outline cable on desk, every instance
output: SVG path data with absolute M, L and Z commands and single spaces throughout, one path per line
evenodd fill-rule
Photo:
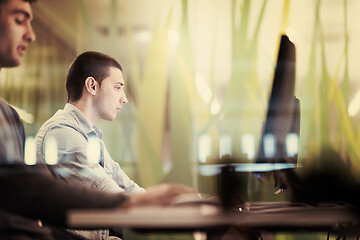
M 263 240 L 263 238 L 260 232 L 257 237 L 257 239 L 259 239 Z
M 341 240 L 339 239 L 346 240 L 346 234 L 344 235 L 338 235 L 336 239 L 337 240 Z M 331 239 L 330 238 L 330 232 L 328 232 L 327 236 L 327 240 Z M 354 239 L 359 240 L 359 236 L 355 236 L 357 237 Z

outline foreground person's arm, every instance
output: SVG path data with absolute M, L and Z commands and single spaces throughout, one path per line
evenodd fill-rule
M 80 208 L 113 208 L 120 205 L 129 197 L 122 193 L 112 194 L 92 190 L 83 187 L 75 183 L 69 183 L 57 179 L 52 176 L 41 171 L 41 166 L 11 165 L 2 165 L 0 168 L 0 191 L 2 195 L 0 199 L 0 206 L 7 211 L 22 215 L 27 217 L 44 220 L 50 223 L 56 224 L 65 225 L 66 210 Z
M 53 178 L 51 175 L 41 172 L 41 166 L 11 165 L 2 165 L 0 168 L 0 191 L 3 195 L 0 199 L 0 207 L 10 212 L 37 219 L 41 219 L 49 223 L 65 226 L 66 212 L 71 209 L 112 208 L 118 207 L 125 208 L 139 206 L 156 205 L 163 206 L 171 204 L 175 198 L 181 194 L 191 193 L 196 192 L 192 189 L 181 184 L 162 184 L 147 189 L 147 192 L 129 195 L 122 193 L 107 193 L 91 190 L 76 184 L 68 183 L 64 181 Z

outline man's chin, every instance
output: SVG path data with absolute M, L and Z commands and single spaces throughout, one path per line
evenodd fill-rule
M 21 61 L 19 60 L 12 60 L 14 61 L 9 61 L 3 64 L 1 64 L 1 67 L 11 68 L 14 67 L 18 67 L 21 63 Z
M 102 118 L 102 119 L 107 121 L 111 121 L 115 120 L 117 115 L 113 116 L 109 116 L 105 118 Z

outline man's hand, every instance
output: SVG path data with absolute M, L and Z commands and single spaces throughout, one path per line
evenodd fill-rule
M 120 207 L 127 208 L 137 206 L 147 206 L 151 205 L 164 206 L 171 205 L 175 198 L 183 194 L 196 193 L 195 190 L 182 184 L 161 184 L 148 188 L 146 192 L 142 193 L 133 194 L 129 195 L 129 200 Z

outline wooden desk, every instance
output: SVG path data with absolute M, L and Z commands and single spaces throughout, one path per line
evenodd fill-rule
M 78 210 L 70 211 L 68 215 L 68 222 L 69 226 L 79 228 L 107 228 L 117 226 L 143 230 L 148 231 L 190 231 L 201 230 L 206 231 L 210 229 L 233 226 L 246 230 L 252 230 L 291 231 L 302 230 L 300 231 L 336 232 L 353 231 L 358 224 L 358 216 L 350 206 L 342 205 L 326 204 L 316 207 L 301 205 L 295 205 L 288 203 L 246 203 L 239 211 L 230 213 L 222 211 L 219 207 L 205 205 L 186 207 L 146 207 L 124 210 Z

